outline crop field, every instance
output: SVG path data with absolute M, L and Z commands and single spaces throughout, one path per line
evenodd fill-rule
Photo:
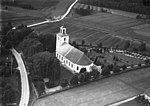
M 35 17 L 27 16 L 23 14 L 19 14 L 11 12 L 2 12 L 2 18 L 0 19 L 0 23 L 3 24 L 3 23 L 12 22 L 13 26 L 17 26 L 21 24 L 27 25 L 35 23 L 42 21 L 44 20 L 37 17 Z
M 23 17 L 25 15 L 21 14 L 18 14 L 13 12 L 3 11 L 1 13 L 1 18 L 4 19 L 9 18 L 13 18 L 16 17 L 14 18 L 19 17 Z
M 118 46 L 119 48 L 123 48 L 127 40 L 130 40 L 125 38 L 127 37 L 124 35 L 120 35 L 120 31 L 118 34 L 112 33 L 110 33 L 106 31 L 102 31 L 98 29 L 94 28 L 86 27 L 84 25 L 80 24 L 70 23 L 73 21 L 69 21 L 64 24 L 62 22 L 56 23 L 52 23 L 36 27 L 37 28 L 33 28 L 35 29 L 42 32 L 43 34 L 52 33 L 58 33 L 59 31 L 59 27 L 63 25 L 67 28 L 67 33 L 69 34 L 70 38 L 71 41 L 75 41 L 79 44 L 81 44 L 82 40 L 86 41 L 85 42 L 85 44 L 89 44 L 96 45 L 100 43 L 104 44 L 103 45 L 103 46 L 108 47 L 114 47 Z M 140 45 L 140 42 L 136 40 L 134 40 L 133 42 L 132 40 L 129 50 L 131 50 L 136 47 Z M 149 52 L 150 50 L 148 49 L 150 46 L 150 44 L 147 44 L 147 48 Z M 126 32 L 125 30 L 124 33 Z M 81 20 L 80 22 L 82 22 Z
M 111 32 L 111 34 L 115 33 L 122 37 L 126 39 L 126 38 L 130 38 L 130 40 L 136 40 L 150 42 L 150 24 L 146 24 L 145 22 L 135 19 L 122 16 L 112 14 L 104 13 L 99 13 L 96 15 L 91 15 L 79 18 L 74 19 L 71 21 L 69 21 L 73 24 L 78 24 L 80 26 L 85 26 L 89 28 L 97 29 L 108 32 L 108 33 Z M 137 30 L 142 32 L 138 33 L 136 32 Z
M 38 9 L 42 9 L 48 7 L 56 5 L 60 0 L 17 0 L 19 4 L 31 4 L 34 8 Z
M 150 24 L 146 24 L 145 22 L 135 19 L 117 15 L 105 13 L 99 13 L 97 14 L 91 15 L 82 17 L 65 20 L 65 22 L 53 23 L 52 23 L 34 28 L 38 30 L 38 31 L 42 31 L 42 33 L 58 33 L 59 31 L 59 27 L 63 25 L 67 28 L 67 33 L 69 34 L 70 38 L 71 41 L 75 41 L 80 44 L 81 44 L 82 40 L 86 41 L 85 42 L 85 44 L 89 44 L 96 45 L 100 43 L 101 43 L 106 47 L 114 47 L 118 46 L 120 48 L 124 48 L 124 46 L 126 43 L 126 41 L 130 41 L 131 43 L 129 50 L 133 50 L 133 48 L 137 48 L 140 44 L 141 41 L 146 41 L 146 47 L 149 53 L 150 53 L 150 28 Z
M 116 27 L 116 25 L 123 28 L 127 28 L 132 26 L 141 25 L 139 24 L 144 24 L 144 23 L 135 19 L 130 18 L 117 15 L 105 13 L 100 13 L 96 15 L 91 16 L 93 15 L 89 16 L 87 16 L 79 18 L 79 20 L 85 21 L 96 22 L 100 24 L 101 22 L 112 25 Z M 135 23 L 133 24 L 131 26 L 131 23 Z

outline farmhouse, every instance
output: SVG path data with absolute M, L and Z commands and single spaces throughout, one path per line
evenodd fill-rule
M 65 29 L 62 25 L 62 27 L 60 27 L 60 31 L 61 32 L 57 33 L 56 38 L 56 56 L 60 61 L 74 72 L 79 73 L 81 68 L 86 68 L 87 72 L 90 72 L 90 67 L 93 66 L 93 62 L 84 54 L 85 53 L 81 51 L 69 44 L 69 36 L 66 32 L 66 27 Z

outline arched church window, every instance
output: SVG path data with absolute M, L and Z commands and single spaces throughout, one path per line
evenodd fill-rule
M 77 65 L 77 70 L 79 70 L 79 67 Z
M 66 41 L 66 38 L 64 38 L 64 41 Z

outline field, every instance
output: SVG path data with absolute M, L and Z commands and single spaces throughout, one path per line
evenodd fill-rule
M 135 19 L 122 16 L 112 14 L 104 13 L 97 13 L 99 14 L 87 16 L 75 19 L 76 20 L 72 20 L 72 23 L 75 24 L 80 24 L 87 25 L 87 27 L 93 27 L 93 28 L 95 27 L 108 32 L 120 34 L 119 36 L 124 37 L 124 38 L 128 37 L 132 39 L 135 39 L 143 41 L 143 40 L 149 42 L 150 42 L 150 34 L 149 32 L 150 28 L 150 24 L 146 25 L 148 26 L 145 25 L 146 23 L 142 21 Z M 149 36 L 146 36 L 143 34 L 136 33 L 137 30 L 132 28 L 135 27 L 141 26 L 144 25 L 146 26 L 142 28 L 142 27 L 138 29 L 138 31 L 140 30 L 144 32 L 147 32 Z
M 62 0 L 17 0 L 19 4 L 31 4 L 34 8 L 39 9 L 43 9 L 47 7 L 50 7 L 55 5 L 60 1 Z
M 125 73 L 111 77 L 99 80 L 99 81 L 92 82 L 88 84 L 78 87 L 68 90 L 52 95 L 39 99 L 35 102 L 34 102 L 33 106 L 50 106 L 48 105 L 57 106 L 67 106 L 71 105 L 76 106 L 107 106 L 118 101 L 121 101 L 132 97 L 140 94 L 144 92 L 148 89 L 150 88 L 149 82 L 150 78 L 150 74 L 149 68 L 144 68 L 146 69 L 140 69 L 136 71 L 133 71 Z
M 35 6 L 36 9 L 34 10 L 23 9 L 23 8 L 11 6 L 8 6 L 7 5 L 8 9 L 6 11 L 5 8 L 6 6 L 3 6 L 2 7 L 1 13 L 2 15 L 2 19 L 0 20 L 1 24 L 2 22 L 5 23 L 5 22 L 7 23 L 8 21 L 14 23 L 14 25 L 18 25 L 18 23 L 22 23 L 28 25 L 28 24 L 32 24 L 38 22 L 40 22 L 46 18 L 60 15 L 64 14 L 67 9 L 70 5 L 70 4 L 74 2 L 74 0 L 18 0 L 18 4 L 30 4 L 34 6 Z
M 67 9 L 75 0 L 61 0 L 55 7 L 54 11 L 53 9 L 51 15 L 54 16 L 56 16 L 64 14 Z
M 149 50 L 150 44 L 150 36 L 146 36 L 140 35 L 134 32 L 132 27 L 131 29 L 130 26 L 132 23 L 130 22 L 135 20 L 134 25 L 135 23 L 138 27 L 139 22 L 137 20 L 133 19 L 129 20 L 128 18 L 120 16 L 124 19 L 119 18 L 121 19 L 118 20 L 114 18 L 115 22 L 118 21 L 118 23 L 114 23 L 114 24 L 118 24 L 118 26 L 110 24 L 110 22 L 114 21 L 108 18 L 108 17 L 104 16 L 105 17 L 104 19 L 100 19 L 101 16 L 97 15 L 92 15 L 94 16 L 86 16 L 84 17 L 67 20 L 64 24 L 64 22 L 54 23 L 56 24 L 52 23 L 45 25 L 37 27 L 35 29 L 42 32 L 43 33 L 58 33 L 59 31 L 59 27 L 62 25 L 67 28 L 67 32 L 70 36 L 70 40 L 73 41 L 75 41 L 80 44 L 82 40 L 85 40 L 85 44 L 89 44 L 96 45 L 100 43 L 103 43 L 103 46 L 108 47 L 114 47 L 118 46 L 119 48 L 123 48 L 126 42 L 128 41 L 132 42 L 131 43 L 129 50 L 131 50 L 134 48 L 139 46 L 140 45 L 140 41 L 145 41 L 147 42 L 147 46 L 146 47 L 150 54 L 150 48 Z M 150 27 L 143 27 L 145 28 L 140 30 L 150 31 L 147 29 Z M 126 23 L 123 22 L 123 21 L 122 22 L 119 20 L 126 20 L 127 21 L 131 23 Z M 129 25 L 128 27 L 122 28 L 122 25 L 124 27 L 125 25 Z M 99 22 L 96 20 L 102 20 L 102 22 Z M 104 25 L 104 20 L 106 20 L 106 23 Z M 100 18 L 94 19 L 97 16 Z M 140 23 L 146 24 L 145 23 L 140 21 Z M 88 19 L 88 17 L 92 18 L 93 19 Z M 92 21 L 96 21 L 98 22 L 90 22 Z M 107 19 L 108 19 L 110 20 L 108 22 Z M 123 23 L 124 23 L 124 26 L 123 25 Z M 102 14 L 104 14 L 103 12 Z
M 1 24 L 10 22 L 14 25 L 12 26 L 17 26 L 21 24 L 25 24 L 26 25 L 36 23 L 44 20 L 43 17 L 39 12 L 33 11 L 28 10 L 19 8 L 17 7 L 8 7 L 8 10 L 4 10 L 2 7 L 3 10 L 1 12 L 1 17 L 0 22 Z

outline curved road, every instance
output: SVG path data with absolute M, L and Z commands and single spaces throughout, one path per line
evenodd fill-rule
M 44 24 L 49 23 L 59 22 L 60 21 L 64 19 L 70 12 L 73 7 L 78 1 L 79 0 L 75 0 L 69 7 L 65 13 L 65 14 L 62 15 L 55 18 L 54 20 L 46 19 L 46 21 L 41 22 L 29 25 L 26 26 L 28 27 L 32 27 Z M 16 29 L 16 27 L 13 27 L 13 29 Z
M 27 106 L 29 101 L 30 93 L 29 87 L 28 76 L 25 66 L 20 53 L 18 53 L 14 48 L 12 49 L 11 50 L 12 54 L 14 55 L 17 61 L 18 65 L 18 70 L 20 71 L 21 81 L 21 90 L 22 88 L 21 93 L 21 97 L 20 101 L 19 106 Z
M 13 48 L 11 49 L 10 50 L 15 57 L 17 61 L 18 65 L 18 70 L 20 71 L 21 79 L 21 89 L 22 87 L 21 93 L 21 97 L 20 101 L 19 106 L 28 106 L 29 99 L 30 95 L 30 91 L 29 87 L 28 76 L 23 60 L 20 53 L 19 53 Z M 54 19 L 56 20 L 50 20 L 48 19 L 45 21 L 30 25 L 26 26 L 28 27 L 32 27 L 40 25 L 47 23 L 52 23 L 60 21 L 64 19 L 70 12 L 72 8 L 78 1 L 79 0 L 75 0 L 69 7 L 65 13 L 65 14 L 62 15 L 57 18 Z M 13 29 L 16 29 L 14 26 Z

